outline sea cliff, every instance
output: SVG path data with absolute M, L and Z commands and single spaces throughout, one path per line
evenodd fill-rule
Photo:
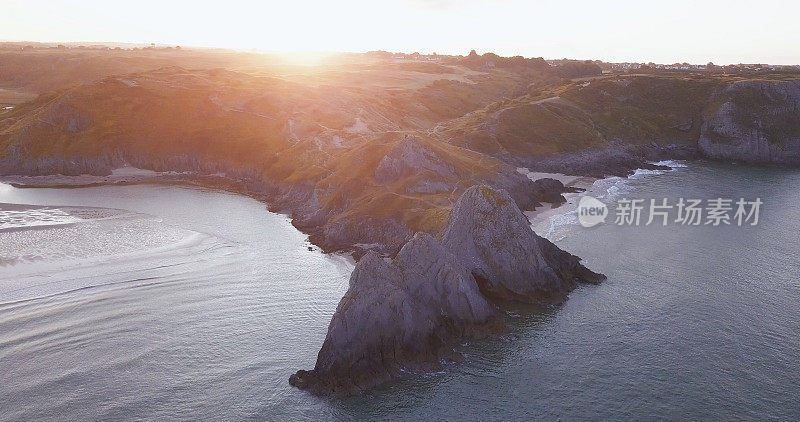
M 736 81 L 715 97 L 717 108 L 704 123 L 699 141 L 700 150 L 710 158 L 761 164 L 800 164 L 800 80 L 782 81 L 756 81 Z
M 450 212 L 447 224 L 439 240 L 425 233 L 416 234 L 391 261 L 372 253 L 361 258 L 351 276 L 349 288 L 333 316 L 314 369 L 299 371 L 289 378 L 292 385 L 321 394 L 347 395 L 376 385 L 398 376 L 408 370 L 437 368 L 443 359 L 457 356 L 454 346 L 464 337 L 483 337 L 505 332 L 505 326 L 496 302 L 508 300 L 536 303 L 561 303 L 579 283 L 598 283 L 606 278 L 580 265 L 580 259 L 562 250 L 532 231 L 528 221 L 508 193 L 482 185 L 467 189 Z

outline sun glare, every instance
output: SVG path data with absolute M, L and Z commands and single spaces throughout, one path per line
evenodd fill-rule
M 280 52 L 276 53 L 276 57 L 285 64 L 299 66 L 317 66 L 326 62 L 334 53 L 322 51 L 288 51 L 284 52 Z
M 760 63 L 789 64 L 798 62 L 800 41 L 794 20 L 800 11 L 800 3 L 766 0 L 758 8 L 739 2 L 677 0 L 656 5 L 633 0 L 621 0 L 614 3 L 510 0 L 488 1 L 415 0 L 375 1 L 358 0 L 277 2 L 269 1 L 257 2 L 230 0 L 223 3 L 141 0 L 133 7 L 120 3 L 85 0 L 81 2 L 29 0 L 25 2 L 4 2 L 0 10 L 0 40 L 55 41 L 106 41 L 172 44 L 187 46 L 253 49 L 269 51 L 318 51 L 363 52 L 374 50 L 450 54 L 465 54 L 474 49 L 481 53 L 490 51 L 505 56 L 522 55 L 526 57 L 592 59 L 670 63 L 687 61 L 693 63 Z M 316 63 L 313 59 L 303 57 L 298 63 Z

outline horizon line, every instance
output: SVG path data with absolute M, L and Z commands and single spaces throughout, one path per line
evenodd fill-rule
M 79 46 L 89 47 L 93 45 L 99 45 L 116 44 L 136 46 L 178 47 L 182 49 L 213 50 L 225 50 L 254 53 L 279 54 L 305 53 L 326 54 L 366 54 L 370 52 L 383 51 L 395 54 L 403 54 L 410 55 L 416 53 L 427 56 L 433 55 L 459 57 L 466 57 L 470 52 L 454 54 L 448 53 L 429 52 L 424 53 L 418 50 L 411 52 L 401 51 L 379 50 L 354 51 L 321 49 L 317 50 L 304 49 L 294 50 L 273 50 L 256 47 L 239 47 L 227 46 L 195 45 L 175 43 L 138 41 L 93 41 L 89 40 L 71 41 L 64 40 L 56 41 L 41 41 L 18 39 L 0 39 L 0 44 L 9 43 L 52 44 L 88 44 Z M 519 56 L 528 59 L 541 58 L 547 61 L 567 60 L 582 61 L 598 61 L 611 64 L 648 64 L 652 63 L 658 65 L 686 64 L 695 66 L 706 65 L 713 62 L 712 60 L 702 63 L 683 61 L 669 62 L 659 62 L 651 60 L 630 60 L 617 61 L 599 58 L 571 58 L 567 57 L 555 58 L 546 58 L 542 56 L 504 55 L 490 51 L 486 51 L 478 55 L 489 54 L 495 54 L 501 57 L 512 57 Z M 718 66 L 740 65 L 800 66 L 800 62 L 794 63 L 741 62 L 713 63 Z

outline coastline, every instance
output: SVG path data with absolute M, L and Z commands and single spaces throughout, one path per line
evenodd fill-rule
M 107 189 L 96 191 L 83 187 L 68 187 L 66 192 L 58 193 L 59 188 L 41 188 L 48 192 L 26 194 L 23 190 L 0 181 L 0 235 L 4 235 L 0 249 L 0 306 L 90 288 L 106 288 L 127 280 L 127 275 L 166 270 L 179 266 L 162 267 L 162 261 L 189 260 L 194 256 L 214 257 L 225 263 L 232 249 L 242 242 L 230 242 L 228 236 L 219 237 L 189 225 L 184 226 L 164 221 L 164 213 L 141 211 L 138 205 L 121 205 L 82 199 L 88 197 L 104 198 L 107 192 L 120 192 L 124 189 L 134 192 L 151 187 L 160 195 L 170 192 L 188 197 L 214 197 L 257 208 L 251 215 L 269 214 L 269 218 L 260 218 L 259 222 L 268 226 L 278 224 L 289 236 L 304 254 L 324 256 L 345 266 L 348 276 L 356 262 L 351 253 L 328 252 L 311 243 L 308 235 L 293 225 L 290 216 L 268 210 L 263 201 L 229 190 L 205 188 L 200 185 L 138 183 L 98 185 Z M 71 244 L 62 243 L 53 251 L 35 246 L 26 233 L 60 232 L 68 232 Z M 88 267 L 106 268 L 105 280 L 96 284 L 84 273 Z M 76 255 L 69 244 L 94 245 L 90 252 Z M 215 259 L 208 259 L 185 271 L 192 272 L 212 265 Z M 32 209 L 42 221 L 21 221 Z M 133 285 L 147 281 L 151 277 L 131 276 Z M 103 229 L 111 226 L 117 233 L 110 237 Z M 153 234 L 139 238 L 132 236 L 140 231 Z M 47 197 L 60 198 L 47 203 L 40 200 Z M 121 193 L 111 199 L 126 198 Z M 49 241 L 48 247 L 55 245 Z
M 230 178 L 224 174 L 204 175 L 191 172 L 180 172 L 174 171 L 158 172 L 128 165 L 112 170 L 111 175 L 101 176 L 85 174 L 75 176 L 55 175 L 28 176 L 22 175 L 10 175 L 0 176 L 0 182 L 19 189 L 40 188 L 65 189 L 107 186 L 119 186 L 145 184 L 178 186 L 225 191 L 253 198 L 264 203 L 271 212 L 291 216 L 272 207 L 267 195 L 248 189 L 245 183 Z M 546 203 L 534 210 L 524 212 L 530 223 L 531 229 L 540 236 L 553 241 L 556 229 L 561 226 L 578 222 L 574 214 L 581 196 L 590 195 L 601 200 L 615 194 L 621 186 L 631 179 L 650 175 L 660 175 L 686 166 L 686 160 L 663 160 L 649 164 L 671 167 L 669 170 L 636 169 L 626 177 L 612 176 L 604 178 L 559 173 L 535 172 L 523 167 L 517 168 L 518 172 L 526 176 L 533 181 L 545 178 L 555 179 L 568 188 L 574 188 L 581 191 L 561 193 L 566 201 L 560 204 Z M 352 251 L 345 251 L 328 247 L 309 241 L 323 252 L 345 256 L 353 264 L 357 261 Z M 298 229 L 311 237 L 310 233 L 295 225 Z
M 55 174 L 30 176 L 26 175 L 6 175 L 0 176 L 0 181 L 16 188 L 81 188 L 114 185 L 157 184 L 177 184 L 206 186 L 211 179 L 217 180 L 216 184 L 235 183 L 232 179 L 221 173 L 213 175 L 203 175 L 192 172 L 178 172 L 174 171 L 158 172 L 127 165 L 113 170 L 110 175 L 102 176 L 88 174 L 70 175 Z M 238 189 L 224 188 L 225 190 L 252 196 Z
M 545 177 L 552 178 L 560 181 L 567 187 L 582 189 L 582 192 L 570 192 L 562 194 L 567 201 L 559 205 L 545 204 L 540 209 L 524 212 L 530 222 L 530 226 L 535 233 L 551 241 L 557 241 L 556 230 L 563 225 L 579 224 L 575 212 L 581 197 L 590 195 L 608 204 L 626 183 L 637 178 L 665 174 L 687 166 L 686 160 L 663 160 L 649 164 L 670 167 L 670 170 L 659 170 L 637 169 L 627 177 L 612 176 L 605 178 L 596 178 L 555 173 L 531 172 L 523 168 L 518 170 L 533 180 Z

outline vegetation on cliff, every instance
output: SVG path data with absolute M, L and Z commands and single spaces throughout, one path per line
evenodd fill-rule
M 722 93 L 732 82 L 748 79 L 748 75 L 665 73 L 596 75 L 588 78 L 564 79 L 566 61 L 553 68 L 543 60 L 472 53 L 465 57 L 436 56 L 434 61 L 417 57 L 395 59 L 392 54 L 341 55 L 328 58 L 322 67 L 289 65 L 269 56 L 221 51 L 77 51 L 53 49 L 44 51 L 0 52 L 0 85 L 19 98 L 34 98 L 0 114 L 0 174 L 105 174 L 124 163 L 155 170 L 176 170 L 223 177 L 267 198 L 272 206 L 293 216 L 293 222 L 327 250 L 374 250 L 392 255 L 417 231 L 433 233 L 443 228 L 444 216 L 465 189 L 480 182 L 507 190 L 522 209 L 531 209 L 547 198 L 558 198 L 561 192 L 546 192 L 515 171 L 516 166 L 590 175 L 624 174 L 636 168 L 649 166 L 648 160 L 696 155 L 704 123 L 728 101 Z M 768 125 L 764 134 L 797 124 L 791 112 L 777 125 Z M 773 79 L 791 79 L 793 74 L 765 75 Z

